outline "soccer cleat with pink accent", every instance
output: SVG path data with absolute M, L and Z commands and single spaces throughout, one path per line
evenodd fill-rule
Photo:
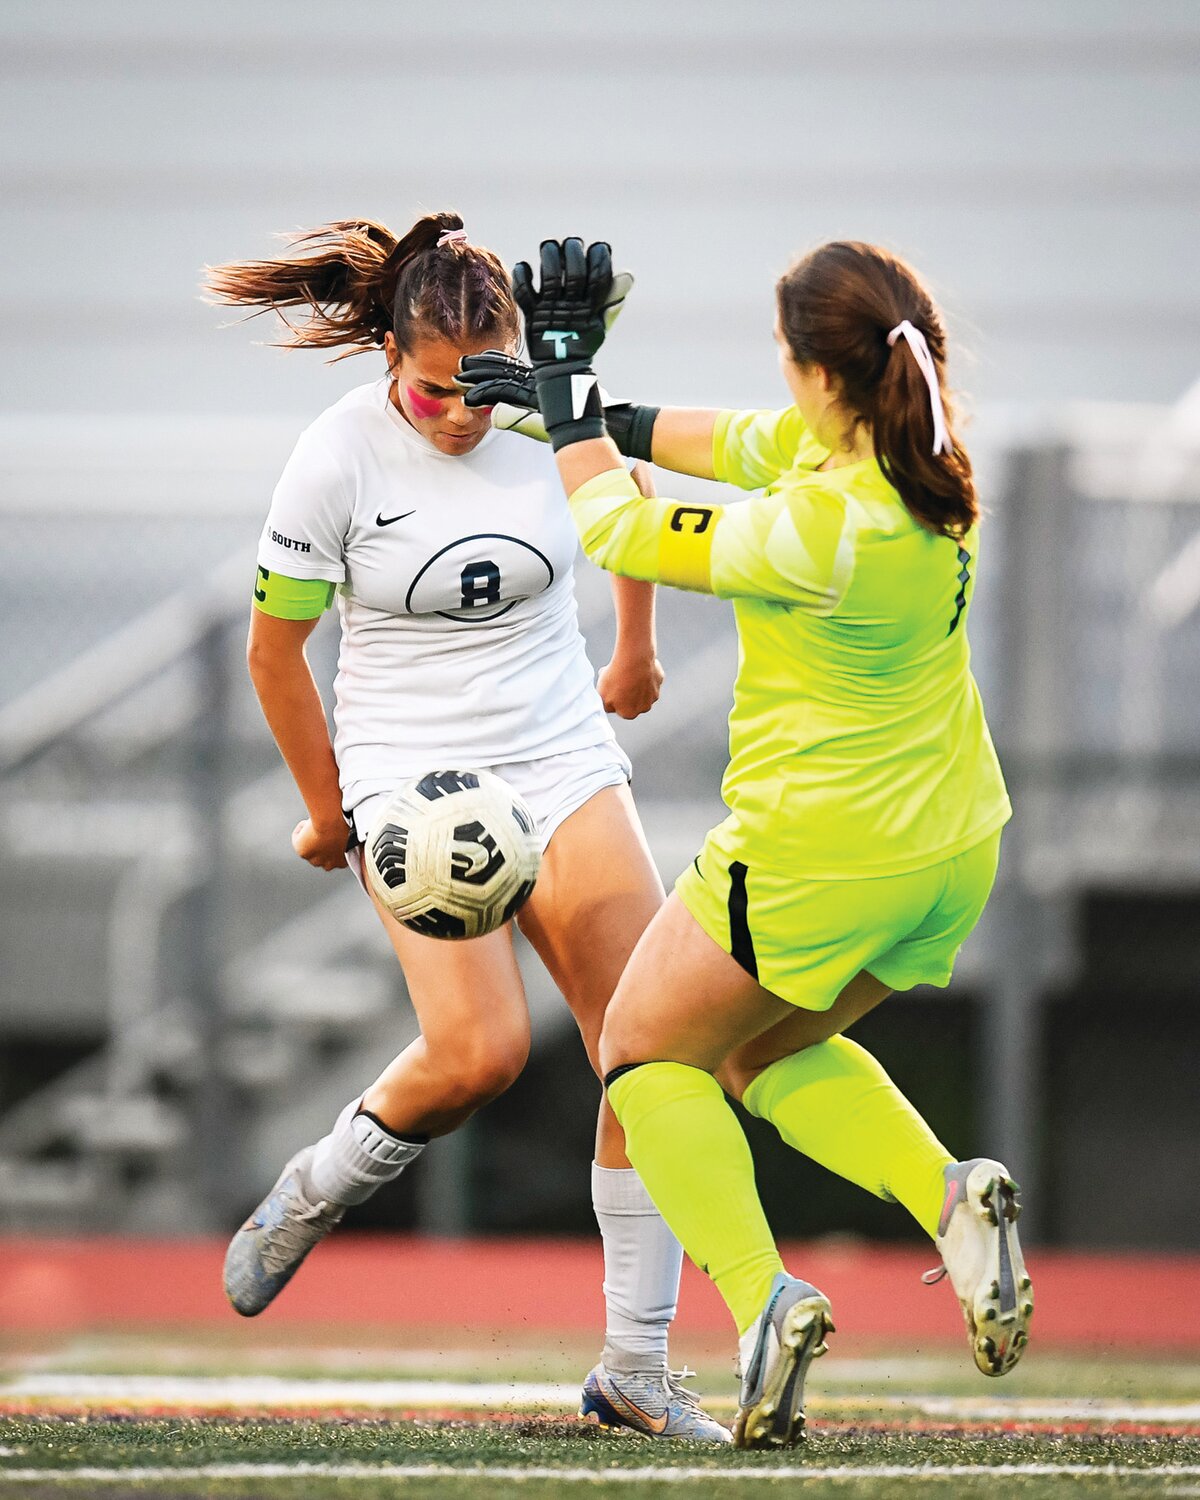
M 945 1167 L 946 1193 L 936 1239 L 944 1266 L 924 1276 L 929 1285 L 948 1274 L 961 1306 L 975 1363 L 984 1375 L 1001 1376 L 1014 1367 L 1027 1344 L 1033 1309 L 1032 1285 L 1023 1260 L 1016 1229 L 1020 1209 L 1019 1188 L 1004 1166 L 991 1159 L 975 1159 Z
M 733 1444 L 742 1449 L 791 1448 L 805 1441 L 804 1388 L 810 1362 L 827 1351 L 826 1336 L 834 1330 L 829 1300 L 815 1286 L 780 1272 L 775 1276 L 765 1309 L 739 1340 L 741 1379 L 738 1408 L 733 1429 Z

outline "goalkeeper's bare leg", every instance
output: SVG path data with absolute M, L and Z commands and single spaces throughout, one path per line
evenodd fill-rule
M 808 1364 L 824 1350 L 824 1336 L 831 1328 L 830 1307 L 817 1288 L 787 1276 L 758 1199 L 749 1147 L 715 1075 L 727 1076 L 729 1059 L 748 1056 L 762 1038 L 793 1045 L 794 1007 L 764 988 L 702 929 L 677 896 L 672 896 L 651 925 L 626 970 L 608 1014 L 601 1047 L 609 1099 L 624 1127 L 631 1159 L 691 1258 L 710 1273 L 734 1317 L 741 1344 L 743 1383 L 734 1439 L 745 1447 L 791 1446 L 804 1435 L 803 1389 Z M 989 1217 L 985 1175 L 974 1162 L 938 1234 L 939 1249 L 960 1261 L 960 1275 L 951 1274 L 960 1296 L 987 1302 L 992 1287 L 980 1288 L 980 1278 L 999 1260 L 1015 1243 L 1006 1202 Z M 832 1034 L 886 996 L 887 989 L 868 979 L 851 985 L 821 1018 Z M 926 1140 L 915 1140 L 944 1179 L 952 1161 L 925 1127 Z M 867 1090 L 854 1080 L 859 1099 L 874 1089 L 897 1124 L 896 1104 L 874 1076 Z M 763 1075 L 802 1053 L 783 1058 L 770 1046 L 758 1060 Z M 774 1120 L 776 1112 L 759 1102 L 761 1113 Z M 960 1220 L 962 1235 L 947 1228 Z

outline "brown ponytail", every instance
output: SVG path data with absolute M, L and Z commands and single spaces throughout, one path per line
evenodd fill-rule
M 342 348 L 336 359 L 382 347 L 387 333 L 392 332 L 402 353 L 421 335 L 441 336 L 453 342 L 486 338 L 502 344 L 518 332 L 519 323 L 506 268 L 495 254 L 460 238 L 438 245 L 443 235 L 463 228 L 462 218 L 451 212 L 426 214 L 399 240 L 386 226 L 367 220 L 339 221 L 289 237 L 292 254 L 270 260 L 246 261 L 205 268 L 205 287 L 212 301 L 277 313 L 288 328 L 287 347 Z M 284 309 L 305 308 L 303 322 L 290 322 Z
M 979 518 L 970 460 L 954 432 L 954 413 L 945 388 L 946 337 L 939 310 L 913 270 L 897 257 L 876 246 L 859 242 L 830 242 L 797 261 L 776 284 L 781 327 L 794 360 L 801 365 L 819 364 L 837 379 L 845 408 L 855 420 L 869 422 L 879 465 L 918 523 L 935 533 L 959 539 Z M 951 448 L 933 455 L 934 429 L 930 389 L 905 338 L 888 345 L 888 334 L 906 319 L 924 334 L 936 369 Z

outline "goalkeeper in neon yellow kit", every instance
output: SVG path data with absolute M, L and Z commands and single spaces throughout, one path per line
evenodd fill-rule
M 525 264 L 513 276 L 533 369 L 488 353 L 463 361 L 468 403 L 539 409 L 588 556 L 614 572 L 733 599 L 741 645 L 723 793 L 729 810 L 636 948 L 612 1002 L 600 1047 L 610 1101 L 626 1132 L 630 1159 L 690 1256 L 712 1276 L 736 1319 L 743 1377 L 734 1439 L 746 1447 L 791 1446 L 803 1435 L 803 1379 L 832 1324 L 828 1299 L 784 1270 L 757 1196 L 748 1146 L 721 1086 L 803 1153 L 880 1196 L 902 1202 L 935 1240 L 964 1312 L 976 1364 L 987 1375 L 1010 1370 L 1027 1340 L 1033 1299 L 1016 1235 L 1017 1189 L 1005 1166 L 986 1158 L 956 1162 L 875 1061 L 841 1033 L 896 988 L 948 983 L 958 949 L 979 918 L 991 888 L 1009 803 L 970 668 L 965 625 L 978 561 L 977 507 L 969 460 L 952 430 L 942 387 L 946 343 L 938 311 L 913 271 L 887 252 L 859 243 L 829 243 L 794 264 L 777 285 L 779 363 L 795 404 L 776 412 L 665 410 L 606 401 L 590 366 L 605 334 L 603 311 L 612 271 L 608 246 L 544 242 L 539 287 Z M 692 505 L 641 496 L 623 468 L 620 451 L 763 494 L 735 506 Z

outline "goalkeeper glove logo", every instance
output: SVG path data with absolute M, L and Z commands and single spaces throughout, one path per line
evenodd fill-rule
M 580 336 L 577 331 L 569 331 L 548 330 L 542 334 L 542 341 L 553 341 L 555 351 L 554 356 L 556 360 L 566 359 L 568 355 L 567 345 L 568 341 L 578 340 Z
M 593 392 L 598 390 L 597 381 L 590 372 L 586 374 L 575 374 L 570 377 L 573 419 L 578 420 L 589 413 L 589 401 Z

